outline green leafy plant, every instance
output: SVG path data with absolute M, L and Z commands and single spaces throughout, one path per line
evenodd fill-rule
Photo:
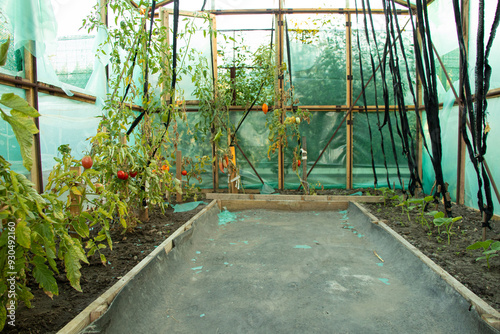
M 486 260 L 488 269 L 490 269 L 490 264 L 489 260 L 493 257 L 495 257 L 499 255 L 500 251 L 500 241 L 493 242 L 493 240 L 488 240 L 484 241 L 479 241 L 467 247 L 467 250 L 476 250 L 482 248 L 483 252 L 482 251 L 483 256 L 477 258 L 476 261 L 482 260 Z
M 453 225 L 454 223 L 464 218 L 460 217 L 462 216 L 452 218 L 450 217 L 443 217 L 446 215 L 442 212 L 438 212 L 434 217 L 435 217 L 433 221 L 434 225 L 438 227 L 438 232 L 439 234 L 443 233 L 447 234 L 448 245 L 451 241 L 451 235 L 456 233 L 452 232 Z M 443 225 L 445 228 L 445 230 L 441 232 L 440 229 Z
M 395 191 L 394 190 L 387 187 L 383 187 L 381 188 L 377 188 L 374 190 L 381 192 L 383 196 L 384 202 L 384 206 L 386 206 L 388 201 L 393 199 L 395 195 Z
M 28 278 L 32 277 L 50 298 L 58 293 L 57 281 L 54 276 L 59 273 L 56 260 L 64 261 L 66 276 L 73 287 L 80 292 L 80 262 L 88 262 L 81 243 L 78 239 L 70 237 L 65 216 L 61 210 L 63 203 L 55 198 L 38 194 L 34 189 L 34 185 L 26 177 L 11 170 L 9 162 L 0 155 L 0 227 L 2 231 L 0 238 L 0 306 L 0 330 L 2 330 L 7 319 L 7 310 L 15 309 L 22 302 L 30 308 L 33 295 L 27 285 Z M 34 134 L 39 133 L 32 118 L 40 116 L 24 99 L 14 94 L 8 93 L 1 96 L 0 103 L 11 109 L 10 115 L 0 109 L 3 118 L 13 129 L 19 144 L 24 165 L 29 172 L 32 166 L 31 153 Z M 4 59 L 9 45 L 0 47 L 0 60 Z

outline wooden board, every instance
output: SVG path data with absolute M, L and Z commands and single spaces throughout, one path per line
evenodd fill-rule
M 126 284 L 130 281 L 152 260 L 160 253 L 164 252 L 168 254 L 173 247 L 173 240 L 181 234 L 191 228 L 194 222 L 217 204 L 216 201 L 213 201 L 178 229 L 163 242 L 152 252 L 109 289 L 93 302 L 57 333 L 60 334 L 69 334 L 78 333 L 103 314 L 116 296 Z
M 309 211 L 344 210 L 348 208 L 348 201 L 341 202 L 323 201 L 311 201 L 277 200 L 217 200 L 219 208 L 225 208 L 230 211 L 238 211 L 252 209 L 278 210 L 297 211 Z
M 272 195 L 250 194 L 238 194 L 216 193 L 207 193 L 205 198 L 209 199 L 227 201 L 233 201 L 238 200 L 248 202 L 253 200 L 256 201 L 293 201 L 316 202 L 355 202 L 378 203 L 383 203 L 383 196 L 345 196 L 323 195 Z

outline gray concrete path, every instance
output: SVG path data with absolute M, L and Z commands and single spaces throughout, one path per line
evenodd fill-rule
M 365 216 L 351 207 L 350 211 L 324 212 L 293 212 L 254 210 L 235 213 L 211 211 L 204 221 L 196 222 L 193 229 L 176 241 L 176 246 L 168 255 L 162 255 L 147 267 L 120 293 L 107 313 L 86 332 L 127 333 L 488 333 L 494 332 L 480 320 L 475 312 L 470 312 L 468 303 L 418 259 L 384 231 L 369 222 Z M 384 263 L 375 255 L 374 250 L 382 258 Z

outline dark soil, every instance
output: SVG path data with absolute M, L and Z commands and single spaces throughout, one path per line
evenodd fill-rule
M 82 264 L 81 273 L 81 286 L 83 293 L 74 290 L 70 285 L 64 274 L 64 269 L 60 269 L 61 275 L 56 276 L 60 294 L 50 299 L 38 286 L 34 281 L 28 282 L 34 296 L 31 310 L 22 304 L 16 311 L 16 327 L 12 327 L 6 324 L 3 333 L 55 333 L 63 327 L 136 265 L 181 226 L 197 213 L 203 209 L 206 205 L 201 205 L 193 211 L 174 213 L 170 206 L 163 215 L 158 209 L 149 213 L 149 221 L 138 225 L 133 231 L 123 234 L 121 228 L 112 231 L 113 251 L 103 250 L 107 260 L 106 267 L 102 264 L 98 256 L 89 257 L 90 265 Z
M 193 211 L 173 214 L 173 209 L 169 208 L 164 215 L 155 211 L 150 213 L 150 221 L 140 225 L 132 232 L 124 234 L 118 229 L 112 233 L 114 251 L 105 253 L 108 263 L 105 267 L 96 256 L 90 259 L 90 265 L 83 265 L 81 283 L 83 294 L 71 288 L 64 275 L 58 275 L 59 295 L 51 299 L 43 293 L 34 282 L 31 282 L 31 289 L 35 296 L 30 310 L 21 305 L 16 312 L 16 329 L 6 324 L 5 333 L 55 333 L 71 320 L 129 271 L 172 233 L 204 207 L 202 205 Z M 370 211 L 430 258 L 476 294 L 498 310 L 500 310 L 500 256 L 490 259 L 490 268 L 488 269 L 484 260 L 475 261 L 481 255 L 481 251 L 467 251 L 466 247 L 482 239 L 481 217 L 478 212 L 464 206 L 453 205 L 453 216 L 463 216 L 463 220 L 456 223 L 453 228 L 453 234 L 449 246 L 446 234 L 438 234 L 437 228 L 428 229 L 420 224 L 416 212 L 410 212 L 410 222 L 399 206 L 395 208 L 394 203 L 382 204 L 364 204 Z M 350 195 L 360 191 L 365 195 L 377 195 L 374 189 L 360 189 L 352 190 L 334 189 L 315 192 L 319 195 Z M 500 221 L 492 221 L 493 230 L 487 230 L 487 239 L 500 240 Z M 282 191 L 283 194 L 301 194 L 293 191 Z M 431 204 L 428 210 L 435 210 L 435 204 Z

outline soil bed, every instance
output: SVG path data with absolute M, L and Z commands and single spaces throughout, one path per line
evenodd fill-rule
M 15 329 L 7 324 L 2 333 L 55 333 L 63 327 L 98 297 L 107 290 L 166 239 L 170 235 L 197 213 L 206 206 L 202 205 L 191 211 L 174 213 L 172 207 L 168 208 L 164 215 L 158 210 L 150 212 L 149 221 L 138 225 L 133 231 L 123 234 L 121 228 L 112 231 L 111 235 L 113 242 L 113 251 L 103 250 L 107 260 L 106 267 L 101 262 L 98 255 L 89 258 L 90 266 L 82 263 L 81 274 L 81 286 L 83 293 L 77 291 L 72 288 L 65 276 L 64 269 L 59 267 L 60 275 L 56 276 L 59 290 L 59 296 L 54 296 L 52 300 L 42 291 L 34 281 L 28 282 L 34 296 L 31 310 L 22 304 L 16 311 Z

